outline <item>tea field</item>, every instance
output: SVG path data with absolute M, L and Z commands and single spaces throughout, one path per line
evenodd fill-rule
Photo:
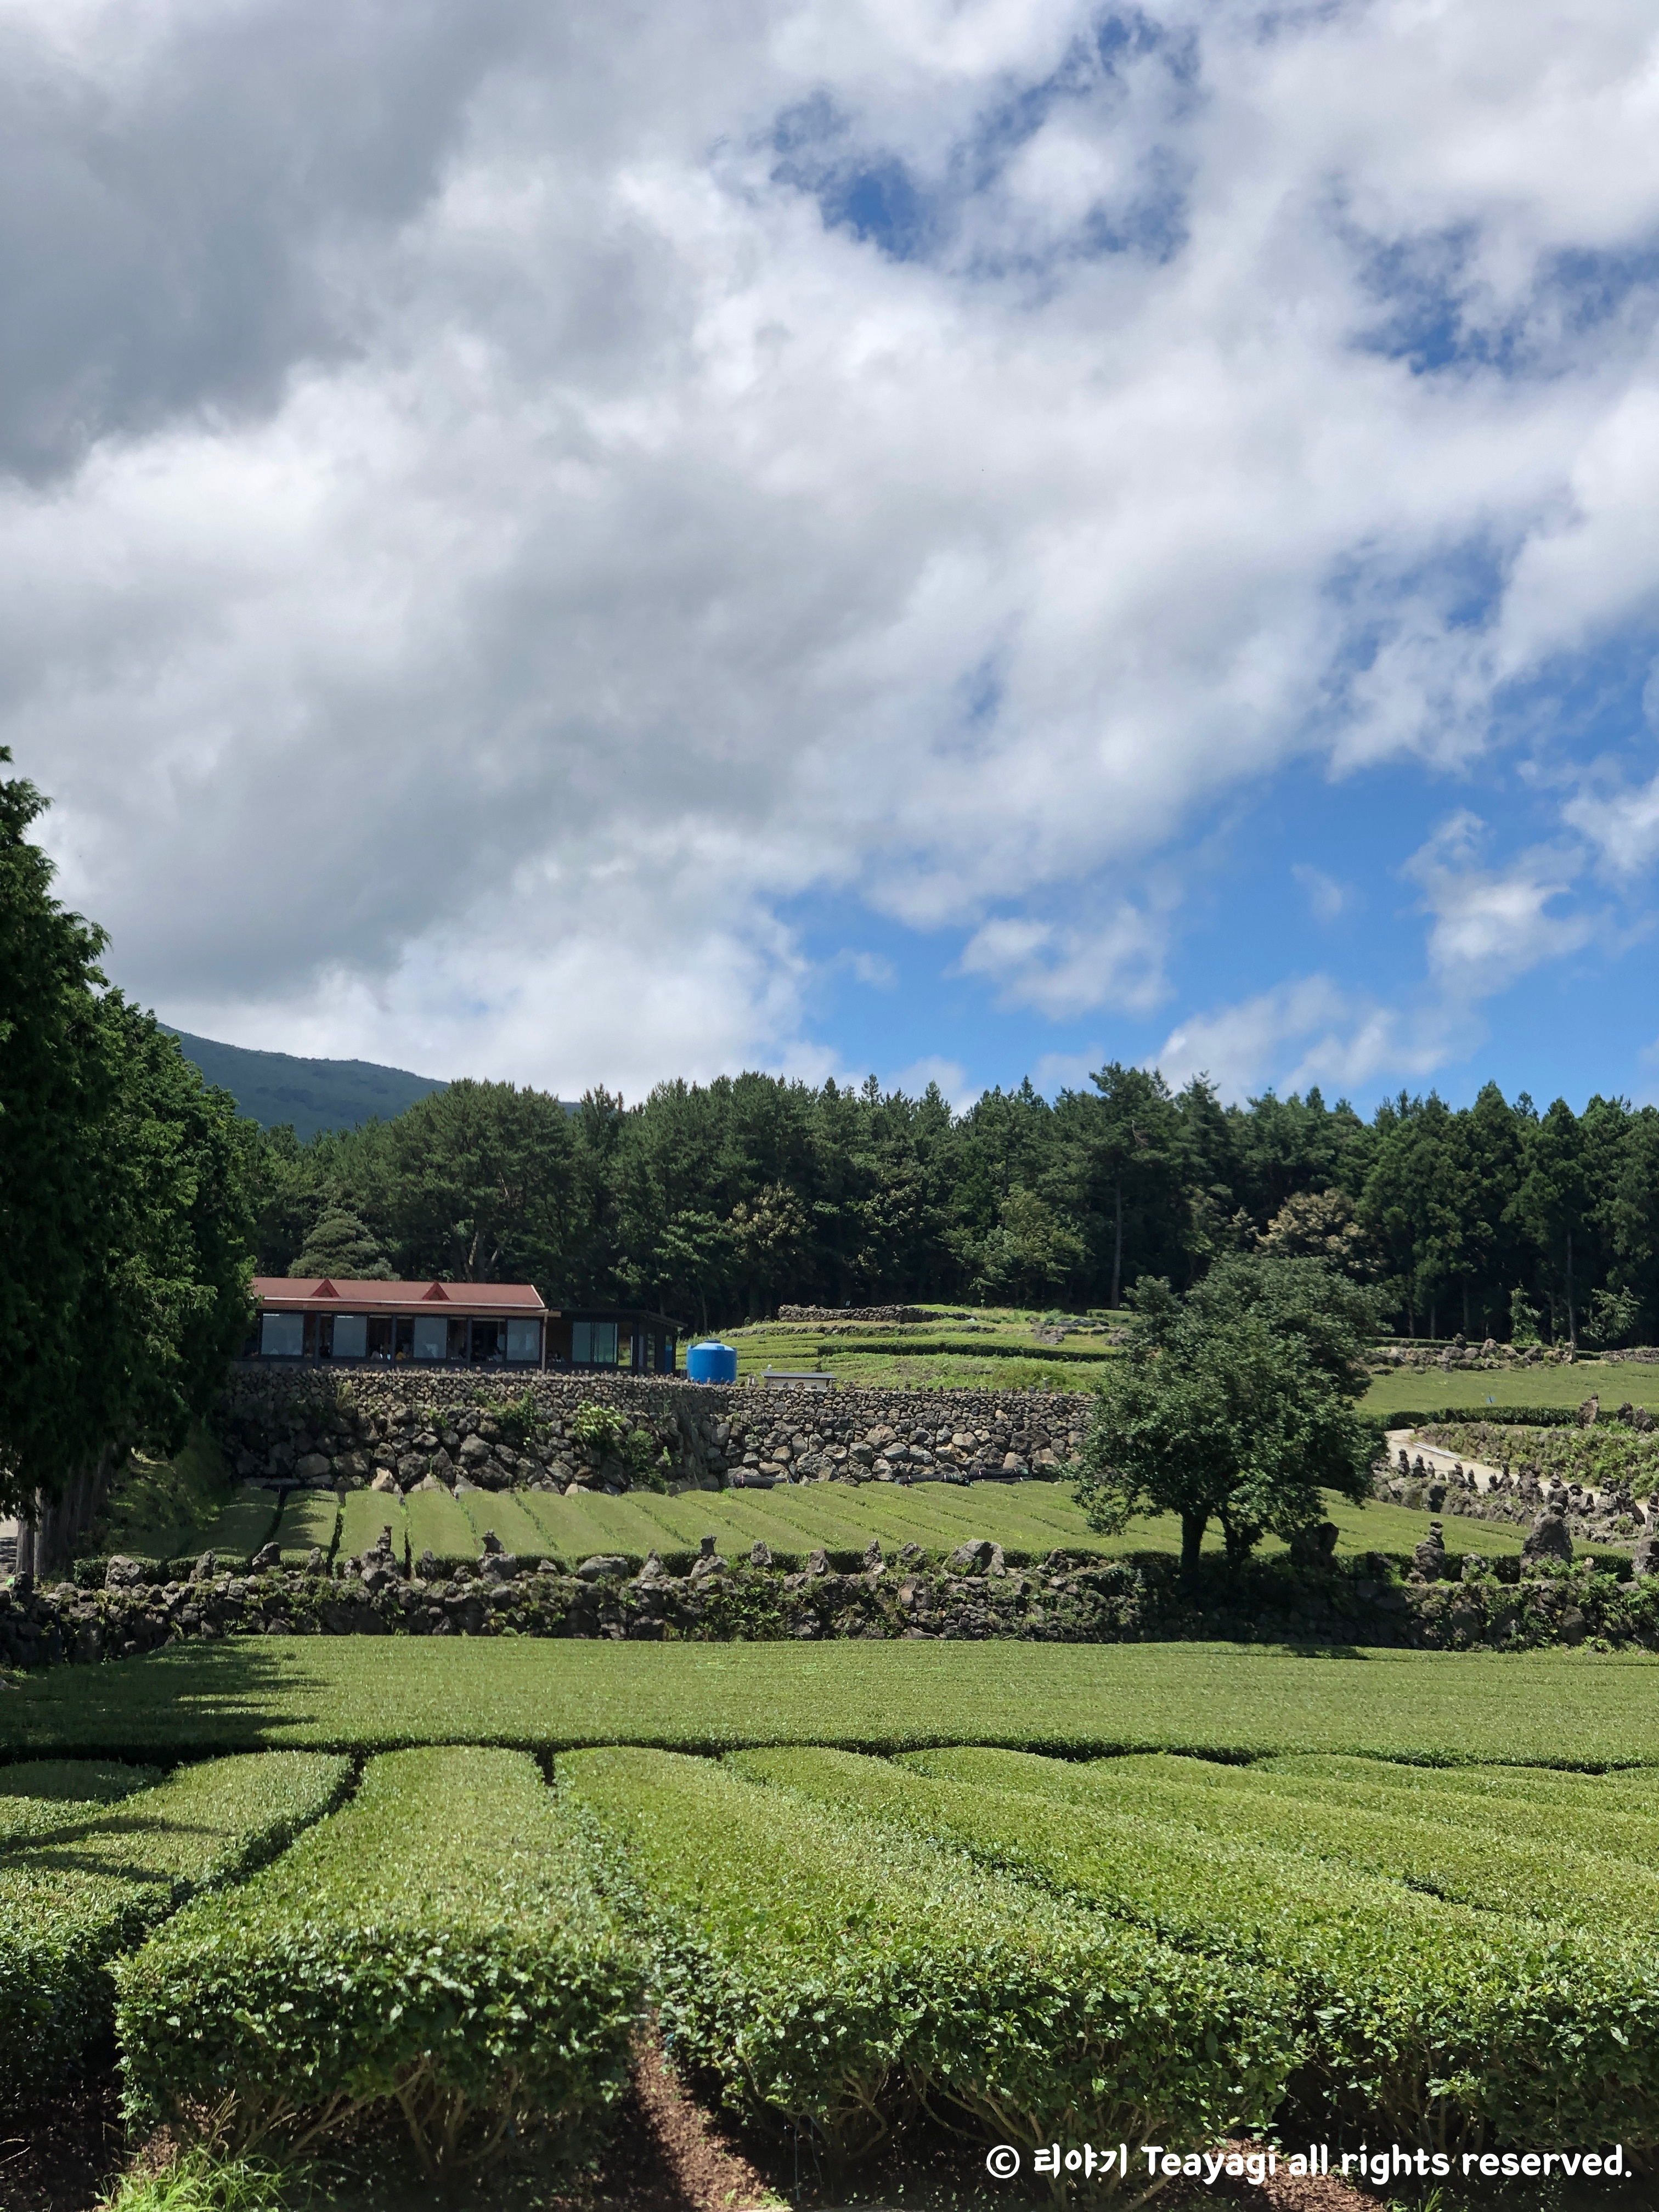
M 1190 1652 L 1184 1685 L 1158 1670 L 1068 1683 L 1073 1716 L 1132 1689 L 1167 1733 L 1189 1733 L 1199 1705 L 1230 1705 L 1227 1735 L 1259 1754 L 1245 1765 L 1165 1753 L 1079 1759 L 971 1741 L 880 1754 L 811 1741 L 703 1755 L 636 1742 L 561 1749 L 549 1766 L 520 1750 L 442 1744 L 345 1758 L 283 1750 L 185 1764 L 169 1775 L 69 1761 L 11 1767 L 0 1867 L 0 2082 L 9 2098 L 59 2082 L 89 2043 L 114 2034 L 130 2123 L 187 2138 L 206 2116 L 230 2150 L 313 2150 L 380 2114 L 377 2166 L 398 2136 L 428 2176 L 458 2171 L 510 2142 L 553 2166 L 596 2153 L 626 2091 L 636 2021 L 649 2006 L 680 2065 L 759 2132 L 804 2128 L 830 2160 L 871 2151 L 918 2106 L 970 2144 L 1101 2143 L 1137 2164 L 1143 2143 L 1198 2148 L 1230 2136 L 1382 2130 L 1444 2154 L 1547 2142 L 1659 2154 L 1659 1982 L 1647 1872 L 1659 1847 L 1659 1764 L 1603 1775 L 1479 1759 L 1445 1767 L 1283 1747 L 1311 1732 L 1427 1748 L 1421 1713 L 1473 1712 L 1497 1684 L 1458 1659 L 1321 1664 Z M 1649 1723 L 1655 1668 L 1571 1661 L 1540 1668 L 1532 1733 L 1512 1723 L 1504 1757 L 1576 1755 L 1592 1716 L 1623 1710 L 1625 1749 L 1659 1753 Z M 445 1652 L 457 1717 L 482 1685 L 464 1650 Z M 813 1668 L 817 1720 L 860 1689 Z M 939 1678 L 925 1662 L 908 1701 L 925 1706 Z
M 1594 1394 L 1608 1413 L 1625 1401 L 1659 1413 L 1659 1363 L 1582 1359 L 1574 1364 L 1488 1372 L 1431 1368 L 1389 1371 L 1374 1378 L 1363 1401 L 1364 1410 L 1387 1419 L 1400 1408 L 1428 1411 L 1456 1407 L 1477 1412 L 1490 1404 L 1501 1407 L 1540 1406 L 1576 1408 Z
M 429 1549 L 441 1567 L 477 1559 L 488 1530 L 511 1553 L 571 1568 L 595 1553 L 623 1557 L 636 1571 L 653 1550 L 671 1566 L 694 1558 L 705 1534 L 725 1557 L 743 1560 L 761 1540 L 781 1567 L 799 1569 L 818 1547 L 850 1568 L 874 1540 L 890 1559 L 908 1543 L 937 1562 L 966 1540 L 1000 1543 L 1011 1565 L 1038 1563 L 1054 1549 L 1099 1557 L 1179 1553 L 1179 1522 L 1171 1516 L 1138 1517 L 1122 1534 L 1106 1538 L 1090 1529 L 1066 1481 L 898 1485 L 827 1482 L 710 1492 L 560 1495 L 531 1491 L 390 1493 L 289 1492 L 278 1511 L 276 1492 L 250 1487 L 237 1492 L 220 1519 L 196 1531 L 193 1548 L 244 1561 L 265 1541 L 280 1543 L 285 1566 L 301 1567 L 315 1547 L 325 1562 L 361 1554 L 389 1527 L 397 1554 L 416 1561 Z M 1358 1506 L 1330 1495 L 1326 1508 L 1339 1531 L 1339 1556 L 1376 1551 L 1405 1561 L 1428 1529 L 1428 1514 L 1375 1501 Z M 1526 1532 L 1519 1523 L 1451 1522 L 1447 1529 L 1450 1551 L 1504 1557 L 1519 1553 Z M 174 1555 L 134 1536 L 134 1555 L 166 1560 Z M 1205 1549 L 1218 1557 L 1224 1546 L 1218 1525 L 1209 1531 Z M 1284 1547 L 1270 1538 L 1259 1549 L 1268 1559 Z
M 115 1665 L 43 1669 L 0 1693 L 0 1759 L 78 1757 L 155 1760 L 278 1747 L 361 1753 L 417 1745 L 489 1744 L 540 1752 L 620 1742 L 696 1751 L 798 1743 L 896 1752 L 952 1744 L 994 1745 L 1080 1754 L 1165 1750 L 1236 1759 L 1315 1751 L 1449 1765 L 1494 1762 L 1589 1768 L 1659 1763 L 1659 1659 L 1555 1649 L 1521 1656 L 1385 1651 L 1315 1654 L 1200 1643 L 1097 1645 L 842 1640 L 821 1644 L 608 1643 L 577 1640 L 272 1638 L 188 1643 Z

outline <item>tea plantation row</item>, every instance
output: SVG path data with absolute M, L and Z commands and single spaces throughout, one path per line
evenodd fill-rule
M 250 1486 L 238 1493 L 216 1522 L 192 1532 L 168 1529 L 127 1544 L 129 1553 L 185 1573 L 204 1551 L 243 1565 L 268 1541 L 279 1544 L 285 1567 L 303 1566 L 315 1549 L 325 1563 L 359 1555 L 389 1525 L 397 1557 L 416 1562 L 428 1551 L 441 1569 L 477 1559 L 486 1529 L 511 1553 L 574 1565 L 592 1554 L 618 1555 L 636 1570 L 653 1550 L 670 1565 L 695 1558 L 702 1536 L 712 1534 L 720 1551 L 741 1558 L 763 1541 L 780 1565 L 799 1569 L 817 1547 L 856 1561 L 873 1538 L 889 1551 L 911 1543 L 937 1559 L 967 1540 L 1000 1543 L 1012 1565 L 1039 1560 L 1055 1548 L 1107 1557 L 1179 1552 L 1180 1524 L 1173 1516 L 1138 1518 L 1121 1537 L 1092 1532 L 1065 1482 L 901 1485 L 830 1482 L 714 1492 L 553 1495 L 531 1491 L 415 1491 L 409 1495 L 291 1490 L 279 1504 L 278 1492 Z M 1326 1506 L 1339 1531 L 1339 1556 L 1376 1551 L 1406 1562 L 1428 1528 L 1428 1515 L 1377 1502 L 1358 1507 L 1329 1495 Z M 1464 1543 L 1492 1557 L 1518 1554 L 1526 1531 L 1503 1522 L 1482 1523 Z M 76 1579 L 101 1583 L 106 1564 L 102 1558 L 78 1563 Z M 1221 1552 L 1219 1528 L 1211 1530 L 1209 1549 Z M 1261 1553 L 1271 1558 L 1284 1547 L 1269 1540 Z
M 1522 1657 L 1368 1650 L 1297 1653 L 1213 1643 L 1058 1645 L 848 1641 L 821 1644 L 608 1644 L 574 1642 L 271 1638 L 212 1644 L 185 1644 L 116 1667 L 46 1668 L 0 1690 L 0 1759 L 72 1755 L 170 1760 L 264 1748 L 368 1751 L 463 1742 L 546 1751 L 619 1742 L 696 1750 L 795 1743 L 887 1751 L 985 1743 L 1079 1754 L 1165 1748 L 1237 1759 L 1291 1751 L 1346 1752 L 1432 1765 L 1504 1762 L 1593 1768 L 1659 1762 L 1659 1662 L 1649 1656 L 1542 1650 Z
M 675 2053 L 753 2121 L 805 2124 L 836 2150 L 866 2151 L 916 2106 L 979 2140 L 1200 2146 L 1229 2133 L 1344 2117 L 1446 2149 L 1538 2139 L 1659 2148 L 1659 1970 L 1644 1879 L 1659 1841 L 1659 1772 L 1596 1776 L 1501 1766 L 1424 1771 L 1341 1756 L 1291 1754 L 1237 1768 L 1158 1756 L 1078 1763 L 975 1746 L 885 1759 L 804 1745 L 708 1758 L 633 1746 L 561 1753 L 551 1779 L 523 1752 L 440 1747 L 371 1758 L 353 1795 L 342 1759 L 279 1753 L 205 1762 L 167 1778 L 68 1765 L 6 1769 L 0 1858 L 0 2094 L 49 2079 L 113 2025 L 131 2119 L 186 2128 L 207 2112 L 240 2143 L 307 2144 L 383 2106 L 434 2169 L 489 2156 L 507 2136 L 574 2154 L 592 2143 L 621 2092 L 641 2006 L 654 2007 Z

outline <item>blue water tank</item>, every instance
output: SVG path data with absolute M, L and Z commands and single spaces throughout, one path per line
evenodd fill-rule
M 686 1354 L 686 1375 L 690 1381 L 705 1383 L 734 1383 L 738 1374 L 738 1354 L 735 1348 L 716 1340 L 705 1340 L 689 1346 Z

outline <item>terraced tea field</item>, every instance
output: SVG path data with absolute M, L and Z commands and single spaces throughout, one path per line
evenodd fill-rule
M 1103 1558 L 1180 1552 L 1179 1523 L 1171 1516 L 1139 1517 L 1121 1535 L 1105 1538 L 1089 1528 L 1066 1482 L 914 1485 L 818 1483 L 720 1492 L 591 1494 L 573 1498 L 532 1491 L 391 1493 L 289 1493 L 278 1521 L 272 1492 L 242 1492 L 219 1522 L 196 1532 L 196 1547 L 242 1560 L 275 1534 L 287 1565 L 302 1566 L 313 1546 L 343 1558 L 361 1554 L 389 1526 L 400 1559 L 406 1540 L 413 1561 L 429 1549 L 441 1566 L 477 1559 L 488 1530 L 509 1551 L 571 1568 L 594 1553 L 620 1555 L 636 1570 L 653 1550 L 671 1566 L 684 1565 L 710 1534 L 723 1556 L 741 1560 L 761 1540 L 781 1566 L 799 1568 L 817 1547 L 850 1567 L 874 1540 L 889 1558 L 909 1543 L 936 1561 L 967 1540 L 999 1542 L 1012 1564 L 1037 1563 L 1054 1549 Z M 1331 1495 L 1327 1508 L 1339 1531 L 1339 1556 L 1376 1551 L 1405 1560 L 1427 1531 L 1428 1514 L 1376 1502 L 1359 1507 Z M 1490 1558 L 1518 1553 L 1525 1535 L 1521 1524 L 1451 1520 L 1446 1532 L 1453 1556 L 1473 1551 Z M 1218 1557 L 1224 1547 L 1218 1527 L 1209 1531 L 1205 1549 Z M 1284 1547 L 1268 1539 L 1259 1555 L 1271 1559 Z
M 0 1759 L 78 1756 L 155 1760 L 273 1747 L 361 1751 L 444 1743 L 494 1744 L 538 1751 L 618 1742 L 697 1750 L 795 1743 L 897 1752 L 950 1744 L 989 1744 L 1078 1754 L 1168 1750 L 1236 1758 L 1320 1751 L 1455 1767 L 1476 1761 L 1598 1767 L 1659 1763 L 1659 1660 L 1550 1650 L 1518 1656 L 1403 1652 L 1292 1656 L 1262 1647 L 1192 1644 L 1090 1645 L 840 1641 L 813 1644 L 268 1637 L 212 1644 L 186 1643 L 112 1667 L 45 1668 L 0 1698 Z
M 625 1743 L 560 1751 L 549 1771 L 520 1750 L 445 1746 L 381 1753 L 360 1732 L 361 1775 L 343 1756 L 278 1751 L 155 1771 L 70 1762 L 12 1768 L 0 1853 L 0 2075 L 9 2094 L 58 2081 L 87 2042 L 115 2031 L 131 2119 L 191 2136 L 205 2115 L 232 2148 L 314 2144 L 380 2111 L 376 2172 L 405 2133 L 428 2173 L 522 2139 L 545 2161 L 592 2155 L 617 2109 L 641 2006 L 652 2008 L 679 2062 L 762 2129 L 805 2128 L 827 2154 L 869 2150 L 918 2102 L 969 2144 L 1101 2143 L 1133 2172 L 1147 2142 L 1192 2150 L 1242 2132 L 1283 2140 L 1383 2129 L 1446 2160 L 1515 2145 L 1659 2152 L 1659 1990 L 1646 1872 L 1659 1845 L 1659 1764 L 1598 1777 L 1535 1763 L 1423 1768 L 1382 1758 L 1264 1748 L 1247 1765 L 1165 1754 L 1066 1759 L 968 1740 L 890 1756 L 805 1741 L 710 1755 Z M 1402 1748 L 1415 1711 L 1492 1690 L 1474 1663 L 1435 1657 L 1352 1691 L 1370 1664 L 1306 1668 L 1299 1698 L 1281 1661 L 1211 1657 L 1196 1692 L 1293 1731 L 1313 1717 L 1360 1742 L 1382 1707 Z M 1650 1711 L 1655 1668 L 1571 1663 L 1533 1684 L 1549 1721 L 1523 1741 L 1540 1759 L 1578 1748 L 1587 1716 L 1620 1707 L 1626 1746 L 1659 1759 Z M 457 1717 L 477 1673 L 443 1651 Z M 818 1723 L 849 1684 L 815 1669 Z M 1158 1676 L 1140 1669 L 1141 1704 L 1156 1705 Z
M 1609 1413 L 1624 1401 L 1659 1412 L 1659 1364 L 1582 1359 L 1571 1365 L 1551 1365 L 1492 1372 L 1439 1370 L 1436 1367 L 1389 1372 L 1375 1377 L 1363 1402 L 1364 1410 L 1386 1418 L 1401 1407 L 1435 1412 L 1443 1407 L 1484 1409 L 1489 1402 L 1498 1407 L 1541 1406 L 1576 1408 L 1594 1394 Z

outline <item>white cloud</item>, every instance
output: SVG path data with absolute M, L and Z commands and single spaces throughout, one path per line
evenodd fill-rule
M 1004 1006 L 1030 1005 L 1057 1018 L 1105 1005 L 1135 1010 L 1149 1009 L 1165 994 L 1162 963 L 1165 933 L 1159 921 L 1126 904 L 1097 925 L 1080 929 L 1030 919 L 1005 918 L 986 922 L 974 933 L 959 958 L 960 972 L 991 980 Z
M 210 1034 L 583 1085 L 752 1060 L 813 1065 L 799 942 L 775 916 L 809 890 L 960 936 L 963 972 L 1052 1018 L 1158 1000 L 1170 918 L 1141 876 L 1202 804 L 1311 752 L 1342 767 L 1407 755 L 1455 769 L 1486 745 L 1494 690 L 1659 606 L 1657 294 L 1639 258 L 1659 221 L 1659 32 L 1635 0 L 1586 0 L 1565 44 L 1555 17 L 1482 0 L 1450 10 L 1387 0 L 1275 19 L 1237 4 L 1154 6 L 1136 43 L 1104 58 L 1082 0 L 753 0 L 584 16 L 501 0 L 457 11 L 425 0 L 148 0 L 141 9 L 0 0 L 0 736 L 60 801 L 50 830 L 71 896 L 112 927 L 116 974 Z M 1455 994 L 1583 941 L 1548 856 L 1486 872 L 1437 850 L 1422 866 L 1436 975 Z M 1345 999 L 1316 1013 L 1300 984 L 1176 1033 L 1245 1067 L 1302 1047 L 1360 1065 L 1383 1018 Z M 859 175 L 901 179 L 918 212 L 904 258 L 833 220 Z M 1405 320 L 1469 344 L 1437 374 L 1372 342 Z M 1645 864 L 1650 831 L 1584 821 L 1614 866 Z M 1459 563 L 1472 548 L 1491 565 L 1492 602 L 1471 620 Z
M 966 1070 L 959 1061 L 939 1054 L 926 1054 L 884 1079 L 883 1088 L 887 1092 L 902 1092 L 906 1097 L 917 1097 L 925 1093 L 930 1084 L 936 1084 L 954 1110 L 962 1111 L 978 1096 L 978 1087 L 969 1081 Z
M 1646 872 L 1659 857 L 1659 775 L 1634 789 L 1621 787 L 1583 790 L 1562 807 L 1563 818 L 1595 848 L 1606 867 L 1614 877 L 1628 880 Z
M 1239 1099 L 1270 1087 L 1281 1091 L 1304 1091 L 1316 1083 L 1334 1095 L 1358 1089 L 1384 1072 L 1423 1074 L 1443 1058 L 1447 1042 L 1438 1018 L 1407 1022 L 1398 1012 L 1362 993 L 1350 992 L 1328 975 L 1316 975 L 1284 983 L 1242 1002 L 1190 1019 L 1172 1030 L 1153 1062 L 1176 1087 L 1195 1076 L 1208 1076 L 1225 1100 Z
M 1079 1053 L 1049 1053 L 1040 1056 L 1032 1071 L 1033 1086 L 1044 1096 L 1052 1098 L 1063 1090 L 1091 1091 L 1091 1076 L 1109 1063 L 1115 1055 L 1105 1046 L 1097 1046 Z
M 1431 921 L 1428 942 L 1429 969 L 1450 1000 L 1467 1001 L 1493 995 L 1538 965 L 1581 948 L 1595 933 L 1595 919 L 1583 911 L 1556 915 L 1550 908 L 1571 892 L 1577 871 L 1576 856 L 1537 848 L 1521 854 L 1503 868 L 1490 871 L 1474 865 L 1484 823 L 1466 809 L 1451 816 L 1407 865 L 1406 872 L 1421 885 Z
M 1297 863 L 1291 869 L 1291 877 L 1306 895 L 1310 912 L 1317 921 L 1328 924 L 1334 921 L 1353 903 L 1353 892 L 1324 872 L 1310 863 Z

